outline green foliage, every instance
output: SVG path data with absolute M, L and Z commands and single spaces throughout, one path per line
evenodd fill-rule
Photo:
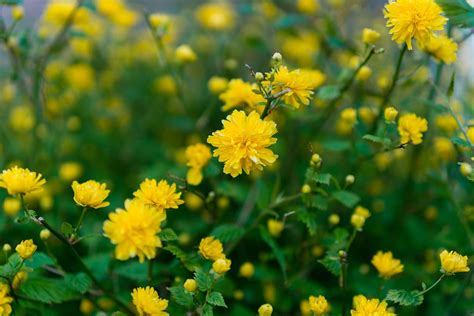
M 363 139 L 373 143 L 381 145 L 387 148 L 390 146 L 391 142 L 392 141 L 388 138 L 381 137 L 374 135 L 367 134 L 362 137 Z
M 6 264 L 1 267 L 1 274 L 5 277 L 10 279 L 14 277 L 17 272 L 21 269 L 22 264 L 22 260 L 20 256 L 16 253 L 10 255 Z
M 25 262 L 25 266 L 26 266 L 33 269 L 40 268 L 43 266 L 48 265 L 53 265 L 56 263 L 55 262 L 51 257 L 40 251 L 38 251 L 34 253 L 34 254 L 30 259 Z
M 30 299 L 44 303 L 50 304 L 53 303 L 60 303 L 71 300 L 74 300 L 78 298 L 80 294 L 79 292 L 73 289 L 63 280 L 59 279 L 55 279 L 40 277 L 30 277 L 23 283 L 19 293 Z
M 442 7 L 443 11 L 449 19 L 450 23 L 452 23 L 457 26 L 466 28 L 470 28 L 474 27 L 474 8 L 465 0 L 436 0 L 437 3 Z
M 416 290 L 409 291 L 403 290 L 398 290 L 392 289 L 390 290 L 389 290 L 385 299 L 385 300 L 396 303 L 403 306 L 414 306 L 421 305 L 423 302 L 424 298 L 420 291 Z
M 178 240 L 178 236 L 176 234 L 173 229 L 169 228 L 165 228 L 165 229 L 161 231 L 158 235 L 162 241 L 173 241 Z
M 271 249 L 276 258 L 281 270 L 284 279 L 286 280 L 286 262 L 285 257 L 283 252 L 272 237 L 270 235 L 268 231 L 262 226 L 260 228 L 260 235 L 262 239 Z
M 74 274 L 66 274 L 64 278 L 64 279 L 66 286 L 82 294 L 83 294 L 89 290 L 92 285 L 92 281 L 89 276 L 88 277 L 85 273 L 81 272 L 82 273 Z
M 336 228 L 326 239 L 324 243 L 327 247 L 327 251 L 325 257 L 318 261 L 329 271 L 336 276 L 340 276 L 342 267 L 340 258 L 339 253 L 340 250 L 344 250 L 346 247 L 348 242 L 349 234 L 345 229 L 340 228 Z
M 209 275 L 211 274 L 207 273 L 200 269 L 198 269 L 194 274 L 197 285 L 200 291 L 205 291 L 210 290 L 213 284 L 213 278 Z
M 342 191 L 337 191 L 332 193 L 332 197 L 344 205 L 348 208 L 352 208 L 357 205 L 358 202 L 359 204 L 360 198 L 357 194 L 349 191 L 340 190 Z
M 217 306 L 226 307 L 227 309 L 227 306 L 221 293 L 215 291 L 210 293 L 209 294 L 207 297 L 206 302 L 212 305 Z
M 211 231 L 210 235 L 213 236 L 218 239 L 222 242 L 228 242 L 237 240 L 242 237 L 244 233 L 244 229 L 243 228 L 233 224 L 225 224 L 218 226 Z
M 191 307 L 193 304 L 193 298 L 194 300 L 192 293 L 191 293 L 184 289 L 184 287 L 180 286 L 169 287 L 168 289 L 170 292 L 173 300 L 180 305 L 187 307 Z
M 323 100 L 327 100 L 328 101 L 336 99 L 340 94 L 340 90 L 338 86 L 334 85 L 329 85 L 320 88 L 317 93 L 317 97 Z
M 311 235 L 315 235 L 317 231 L 317 221 L 316 214 L 303 208 L 301 208 L 296 210 L 296 213 L 299 220 L 306 225 L 310 234 Z

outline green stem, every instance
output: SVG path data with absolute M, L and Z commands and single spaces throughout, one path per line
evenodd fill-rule
M 74 229 L 74 233 L 77 234 L 81 227 L 83 222 L 84 217 L 87 211 L 87 207 L 84 207 L 82 210 L 81 215 L 77 224 L 75 228 Z
M 148 272 L 147 277 L 148 283 L 151 287 L 152 285 L 153 275 L 154 259 L 150 259 L 148 262 Z
M 428 288 L 418 293 L 416 296 L 420 296 L 423 295 L 435 287 L 445 276 L 445 274 L 442 274 L 435 283 L 434 283 Z

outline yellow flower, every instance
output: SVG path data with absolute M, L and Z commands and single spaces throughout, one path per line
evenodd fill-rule
M 309 105 L 311 97 L 316 86 L 314 82 L 313 83 L 314 76 L 311 72 L 298 70 L 288 71 L 287 66 L 280 66 L 278 70 L 274 75 L 274 79 L 273 84 L 275 90 L 271 91 L 275 94 L 285 90 L 289 90 L 281 98 L 283 102 L 297 109 L 302 105 Z
M 239 271 L 240 275 L 246 278 L 250 278 L 254 275 L 255 271 L 255 269 L 254 265 L 250 262 L 244 262 L 240 267 Z
M 18 254 L 19 254 L 21 258 L 26 259 L 24 260 L 31 258 L 35 252 L 37 248 L 38 247 L 34 244 L 32 239 L 28 239 L 30 240 L 24 240 L 19 244 L 17 245 L 15 249 Z
M 13 279 L 12 286 L 13 289 L 15 290 L 19 289 L 22 283 L 27 280 L 28 276 L 28 273 L 25 271 L 18 271 L 20 272 L 16 273 Z M 0 315 L 2 315 L 1 312 Z
M 316 13 L 319 9 L 320 6 L 318 0 L 297 0 L 296 6 L 299 12 L 311 15 L 312 14 Z
M 471 143 L 472 144 L 474 144 L 474 127 L 469 127 L 467 131 L 467 135 L 469 140 Z
M 183 63 L 190 63 L 196 61 L 197 57 L 195 53 L 189 45 L 181 45 L 175 49 L 175 57 L 178 62 Z
M 202 170 L 211 158 L 211 152 L 209 147 L 203 144 L 199 143 L 187 147 L 185 153 L 187 161 L 186 165 L 190 168 L 187 173 L 187 182 L 192 185 L 199 185 L 203 179 Z
M 20 211 L 21 207 L 21 203 L 19 199 L 11 197 L 6 197 L 3 202 L 3 209 L 4 213 L 8 216 L 13 217 Z
M 353 126 L 354 126 L 357 121 L 357 111 L 353 108 L 345 108 L 340 114 L 340 118 L 348 125 L 352 127 Z
M 272 305 L 268 304 L 264 304 L 259 307 L 258 312 L 259 316 L 271 316 L 273 312 L 273 308 Z
M 380 33 L 372 29 L 368 28 L 364 28 L 362 32 L 362 41 L 367 44 L 375 44 L 380 38 Z
M 168 300 L 160 298 L 156 290 L 151 287 L 147 286 L 146 288 L 139 287 L 134 289 L 131 295 L 133 300 L 133 303 L 138 312 L 139 316 L 168 316 L 169 314 L 165 311 L 168 306 Z
M 9 115 L 9 124 L 14 131 L 19 132 L 28 132 L 34 127 L 36 122 L 35 115 L 31 106 L 25 105 L 21 105 L 19 106 L 15 106 L 11 111 Z
M 371 214 L 370 213 L 368 209 L 361 206 L 357 206 L 354 211 L 354 213 L 363 217 L 366 219 L 370 217 Z
M 372 74 L 372 72 L 371 68 L 367 66 L 363 66 L 358 72 L 355 78 L 358 81 L 365 81 L 369 79 Z
M 327 301 L 325 297 L 320 295 L 318 297 L 312 296 L 309 297 L 309 303 L 311 311 L 316 315 L 321 315 L 329 311 L 329 306 Z
M 269 219 L 267 222 L 267 227 L 270 234 L 275 237 L 279 237 L 284 228 L 284 223 L 280 221 L 273 219 Z
M 178 91 L 178 87 L 173 77 L 169 75 L 165 75 L 155 79 L 153 83 L 154 90 L 162 94 L 167 96 L 171 96 L 176 95 Z
M 430 54 L 436 59 L 446 64 L 451 64 L 455 62 L 457 58 L 456 54 L 458 47 L 457 43 L 450 38 L 444 35 L 439 36 L 432 36 L 424 46 L 424 50 Z
M 203 238 L 200 242 L 199 249 L 199 253 L 206 259 L 210 260 L 215 261 L 218 259 L 225 258 L 225 256 L 223 252 L 223 246 L 221 242 L 217 239 L 213 238 L 215 237 L 210 236 L 210 237 Z
M 403 272 L 404 266 L 400 262 L 400 260 L 393 258 L 392 252 L 388 252 L 384 253 L 382 251 L 378 251 L 372 258 L 371 262 L 378 271 L 380 276 L 387 279 L 391 277 L 396 274 Z
M 8 297 L 9 291 L 9 287 L 8 285 L 4 283 L 0 283 L 0 315 L 4 316 L 12 314 L 12 310 L 11 303 L 13 302 L 13 298 L 9 296 Z
M 357 230 L 361 230 L 365 223 L 366 220 L 367 219 L 362 216 L 358 214 L 352 214 L 351 217 L 351 223 Z
M 209 79 L 208 84 L 208 88 L 210 92 L 216 95 L 221 93 L 227 89 L 229 81 L 224 77 L 214 76 Z
M 463 176 L 467 177 L 471 175 L 473 171 L 473 170 L 472 166 L 468 163 L 464 163 L 466 162 L 460 164 L 460 171 Z
M 38 173 L 30 171 L 29 169 L 20 168 L 16 166 L 11 168 L 3 171 L 0 175 L 0 187 L 5 188 L 10 195 L 21 194 L 25 194 L 41 190 L 43 185 L 46 183 L 46 179 L 42 179 L 42 175 Z
M 55 27 L 59 27 L 63 26 L 75 8 L 75 2 L 68 0 L 53 0 L 55 1 L 50 1 L 44 11 L 43 20 L 49 24 Z M 90 18 L 89 13 L 85 7 L 80 7 L 76 13 L 74 18 L 73 25 L 78 26 L 82 26 L 90 22 Z
M 312 190 L 310 185 L 309 184 L 305 184 L 301 187 L 301 191 L 303 194 L 307 194 L 311 193 L 311 189 Z
M 434 149 L 437 154 L 441 160 L 448 161 L 454 160 L 456 156 L 456 151 L 455 147 L 449 138 L 445 137 L 436 137 L 434 140 Z
M 312 69 L 308 69 L 304 68 L 306 69 L 301 69 L 300 72 L 303 76 L 307 77 L 308 80 L 311 81 L 312 85 L 312 89 L 316 89 L 320 87 L 326 80 L 326 75 L 320 71 L 318 70 Z
M 369 124 L 373 123 L 376 117 L 376 113 L 375 112 L 371 107 L 367 106 L 363 106 L 358 109 L 358 113 L 360 118 L 364 123 Z
M 16 5 L 12 7 L 12 16 L 14 20 L 18 21 L 22 19 L 23 19 L 24 15 L 24 10 L 23 6 Z
M 440 259 L 442 268 L 441 269 L 442 273 L 451 274 L 462 272 L 469 272 L 470 268 L 467 265 L 467 260 L 468 260 L 467 256 L 463 256 L 458 253 L 454 251 L 447 252 L 449 251 L 444 250 L 440 254 Z
M 278 157 L 271 150 L 267 148 L 276 142 L 276 138 L 271 137 L 277 132 L 276 125 L 273 121 L 266 120 L 262 120 L 257 112 L 253 111 L 248 116 L 242 111 L 235 110 L 232 114 L 227 116 L 226 120 L 222 121 L 224 129 L 213 132 L 206 141 L 218 149 L 214 149 L 214 156 L 219 157 L 219 161 L 224 163 L 224 173 L 229 174 L 233 177 L 240 175 L 244 171 L 247 175 L 253 170 L 262 170 L 264 166 L 270 165 L 274 163 Z
M 435 125 L 443 131 L 451 135 L 453 133 L 458 129 L 458 126 L 456 120 L 452 115 L 448 114 L 444 114 L 442 115 L 438 115 L 435 119 Z M 474 133 L 473 131 L 472 139 L 474 140 Z
M 387 310 L 387 303 L 384 301 L 381 302 L 377 299 L 368 299 L 362 295 L 358 295 L 353 298 L 353 306 L 355 308 L 351 310 L 351 316 L 395 316 L 397 315 Z
M 230 260 L 226 258 L 220 258 L 213 262 L 212 267 L 213 270 L 218 274 L 223 274 L 228 271 L 230 270 L 231 264 L 231 260 Z
M 127 7 L 123 0 L 96 0 L 96 6 L 97 10 L 100 14 L 104 16 L 117 25 L 122 26 L 127 28 L 131 27 L 137 23 L 139 17 L 138 13 L 132 10 Z
M 233 79 L 228 83 L 227 88 L 224 92 L 219 95 L 219 99 L 225 103 L 222 107 L 222 111 L 227 111 L 234 108 L 245 106 L 249 107 L 251 109 L 255 109 L 258 105 L 262 105 L 265 101 L 264 97 L 260 95 L 253 92 L 253 90 L 257 89 L 256 85 L 245 82 L 240 79 Z
M 403 144 L 411 142 L 415 145 L 422 143 L 423 133 L 428 130 L 428 123 L 426 119 L 418 117 L 416 114 L 405 114 L 401 116 L 398 122 L 398 130 L 400 137 L 400 142 Z
M 211 30 L 219 30 L 217 31 L 228 30 L 234 26 L 235 15 L 232 7 L 225 3 L 208 3 L 200 6 L 197 10 L 195 16 L 198 22 L 204 27 Z
M 184 283 L 183 287 L 189 292 L 193 292 L 196 291 L 197 287 L 197 282 L 193 279 L 187 279 Z
M 76 181 L 72 182 L 72 188 L 74 192 L 74 200 L 79 206 L 86 207 L 90 207 L 96 209 L 106 207 L 111 203 L 104 201 L 108 196 L 111 191 L 106 189 L 106 184 L 97 182 L 93 180 L 89 180 L 81 184 Z
M 109 220 L 106 220 L 103 225 L 104 235 L 111 240 L 112 243 L 116 245 L 115 252 L 116 259 L 121 260 L 125 260 L 138 256 L 141 263 L 145 258 L 152 259 L 156 256 L 156 248 L 162 246 L 161 240 L 157 235 L 161 230 L 160 225 L 166 218 L 165 213 L 145 204 L 139 200 L 135 199 L 130 201 L 125 201 L 125 209 L 118 209 L 114 212 L 109 214 Z
M 145 179 L 140 185 L 140 189 L 136 191 L 132 194 L 144 203 L 156 207 L 158 210 L 177 209 L 179 205 L 183 204 L 185 202 L 180 199 L 181 195 L 181 192 L 176 192 L 176 184 L 169 185 L 166 180 L 161 180 L 157 183 L 155 179 Z
M 87 315 L 92 313 L 94 309 L 94 304 L 88 299 L 85 298 L 81 300 L 80 304 L 79 309 L 82 313 Z
M 83 92 L 92 90 L 95 86 L 96 82 L 94 69 L 88 64 L 82 64 L 76 64 L 69 66 L 65 69 L 65 77 L 67 81 L 71 88 L 76 89 Z
M 61 165 L 59 169 L 59 177 L 63 180 L 67 182 L 69 182 L 78 179 L 81 175 L 83 171 L 81 164 L 80 164 L 76 162 L 66 162 L 62 164 Z
M 171 20 L 170 16 L 165 14 L 159 13 L 153 13 L 148 16 L 148 19 L 152 27 L 153 26 L 155 28 L 167 28 L 169 25 L 171 21 Z
M 387 107 L 384 111 L 384 118 L 387 123 L 394 123 L 397 116 L 398 115 L 398 111 L 393 107 Z
M 412 39 L 414 38 L 421 47 L 432 37 L 435 31 L 442 31 L 447 19 L 442 15 L 442 11 L 438 4 L 433 0 L 396 0 L 385 5 L 384 15 L 387 20 L 387 27 L 391 28 L 392 39 L 399 44 L 406 43 L 409 50 L 412 50 Z
M 319 50 L 320 44 L 320 40 L 318 36 L 313 32 L 303 32 L 297 35 L 285 35 L 281 41 L 282 42 L 281 46 L 282 52 L 286 58 L 295 62 L 303 67 L 311 67 L 314 63 L 314 59 Z M 299 49 L 295 49 L 296 46 Z

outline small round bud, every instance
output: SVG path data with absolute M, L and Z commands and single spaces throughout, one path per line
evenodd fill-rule
M 460 166 L 460 171 L 462 175 L 466 177 L 471 175 L 473 171 L 473 169 L 471 165 L 467 163 L 461 163 Z
M 273 308 L 272 305 L 268 304 L 264 304 L 259 307 L 258 312 L 259 316 L 271 316 L 273 312 Z
M 281 54 L 279 52 L 275 52 L 272 57 L 272 61 L 276 63 L 280 63 L 281 62 L 283 58 Z
M 311 188 L 310 185 L 306 184 L 304 184 L 301 189 L 301 191 L 303 194 L 307 194 L 311 192 Z
M 7 243 L 3 245 L 3 252 L 5 253 L 9 253 L 11 250 L 12 249 L 10 244 Z
M 340 258 L 343 258 L 347 256 L 347 253 L 343 250 L 339 250 L 338 255 Z
M 189 45 L 181 45 L 175 49 L 175 56 L 176 60 L 180 63 L 190 63 L 196 61 L 197 57 L 195 53 Z
M 345 179 L 346 186 L 347 184 L 348 186 L 353 184 L 355 182 L 355 178 L 354 175 L 347 175 Z
M 320 155 L 316 153 L 314 154 L 313 154 L 310 161 L 310 165 L 318 168 L 320 167 L 322 163 L 322 159 Z
M 254 274 L 255 270 L 254 265 L 250 262 L 246 262 L 242 264 L 239 270 L 241 276 L 247 278 L 251 278 Z
M 44 241 L 50 238 L 51 234 L 51 232 L 47 229 L 42 229 L 40 232 L 40 238 Z
M 15 21 L 19 21 L 23 19 L 24 15 L 24 8 L 21 6 L 14 6 L 12 9 L 12 16 Z
M 366 218 L 364 216 L 357 214 L 353 214 L 351 217 L 351 223 L 357 230 L 361 230 L 365 223 Z
M 229 70 L 233 70 L 237 68 L 238 66 L 238 61 L 234 59 L 229 59 L 225 60 L 224 64 L 225 68 Z
M 196 291 L 197 287 L 197 282 L 193 279 L 187 279 L 183 285 L 185 289 L 189 292 L 192 292 Z
M 255 72 L 255 77 L 256 81 L 258 81 L 259 82 L 264 80 L 264 76 L 263 73 L 259 72 L 257 72 L 256 74 Z
M 339 224 L 340 220 L 340 216 L 337 214 L 331 214 L 328 219 L 328 220 L 331 225 L 335 225 Z
M 208 203 L 212 202 L 215 198 L 216 197 L 216 193 L 214 191 L 210 191 L 212 192 L 209 192 L 208 197 L 207 195 L 206 202 Z
M 398 111 L 393 107 L 389 107 L 384 110 L 384 118 L 387 123 L 394 123 L 396 118 L 398 114 Z

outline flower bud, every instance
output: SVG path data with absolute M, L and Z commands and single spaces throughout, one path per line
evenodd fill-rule
M 197 57 L 195 53 L 189 45 L 181 45 L 175 49 L 175 57 L 178 62 L 183 63 L 190 63 L 196 61 Z
M 328 219 L 328 220 L 331 225 L 335 225 L 339 224 L 340 220 L 340 216 L 337 214 L 331 214 Z
M 42 229 L 40 232 L 40 238 L 44 241 L 50 238 L 51 234 L 51 232 L 47 229 Z
M 259 72 L 255 73 L 255 80 L 259 82 L 264 80 L 264 76 L 263 73 Z
M 461 163 L 460 166 L 460 171 L 463 176 L 467 177 L 471 175 L 473 171 L 473 169 L 471 165 L 467 163 Z
M 380 33 L 372 29 L 368 28 L 364 28 L 362 32 L 362 39 L 364 43 L 369 44 L 375 44 L 380 38 Z
M 217 259 L 212 265 L 212 269 L 218 274 L 222 274 L 230 270 L 231 264 L 231 260 L 230 260 L 226 258 L 220 258 L 222 259 Z
M 352 174 L 348 175 L 347 175 L 345 179 L 345 182 L 347 186 L 351 185 L 355 182 L 355 178 L 354 175 L 350 175 Z
M 23 19 L 24 15 L 24 8 L 21 6 L 14 6 L 12 9 L 12 16 L 15 21 L 19 21 Z
M 272 57 L 272 61 L 275 63 L 277 63 L 277 64 L 281 62 L 283 58 L 281 54 L 279 52 L 275 52 Z
M 3 245 L 3 252 L 8 254 L 11 250 L 12 249 L 10 244 L 6 243 Z
M 322 159 L 319 154 L 316 153 L 312 155 L 310 163 L 313 166 L 315 166 L 319 168 L 320 167 L 322 163 Z
M 197 287 L 197 282 L 193 279 L 187 279 L 184 284 L 184 287 L 188 292 L 192 292 L 196 291 Z
M 254 274 L 255 270 L 254 265 L 250 262 L 246 262 L 242 264 L 239 270 L 241 276 L 245 277 L 246 278 L 251 278 Z
M 384 114 L 384 118 L 387 123 L 394 123 L 397 116 L 398 115 L 398 111 L 393 107 L 389 107 L 385 109 Z
M 303 194 L 307 194 L 311 192 L 311 188 L 310 185 L 306 184 L 304 184 L 301 189 L 301 191 Z
M 259 307 L 258 312 L 259 316 L 271 316 L 273 312 L 273 308 L 272 305 L 268 304 L 264 304 Z

